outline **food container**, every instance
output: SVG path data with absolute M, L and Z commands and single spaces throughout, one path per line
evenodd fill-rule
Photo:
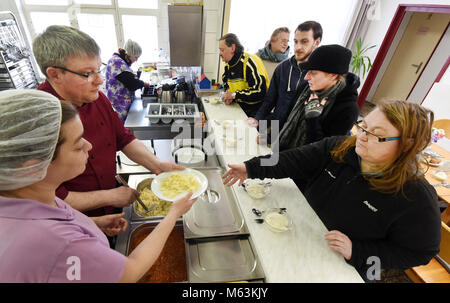
M 264 225 L 270 230 L 274 232 L 285 232 L 291 230 L 293 226 L 293 224 L 292 220 L 286 211 L 279 210 L 281 209 L 279 208 L 270 208 L 264 211 Z
M 145 116 L 150 119 L 151 122 L 161 120 L 165 123 L 170 123 L 174 119 L 193 119 L 200 118 L 200 113 L 196 104 L 149 104 L 147 107 L 147 111 Z
M 161 253 L 153 265 L 139 281 L 141 283 L 159 283 L 182 282 L 187 282 L 187 271 L 186 253 L 184 237 L 183 226 L 179 223 L 174 228 L 169 236 Z M 154 230 L 158 222 L 142 224 L 132 231 L 129 238 L 129 243 L 127 251 L 127 255 L 130 255 L 135 248 Z
M 158 201 L 158 206 L 147 214 L 143 214 L 144 211 L 141 205 L 135 201 L 133 204 L 131 218 L 132 221 L 153 220 L 161 220 L 166 216 L 172 205 L 171 202 L 164 201 L 156 197 L 155 196 L 155 200 Z M 135 189 L 141 192 L 146 188 L 151 189 L 151 184 L 154 179 L 152 178 L 147 178 L 138 183 Z M 147 207 L 150 207 L 152 204 L 147 201 L 146 197 L 141 194 L 140 199 L 145 203 Z
M 208 187 L 205 193 L 201 195 L 191 208 L 183 217 L 185 235 L 185 239 L 196 238 L 213 237 L 217 236 L 241 234 L 248 234 L 248 230 L 239 207 L 237 204 L 236 198 L 231 188 L 223 184 L 222 177 L 224 173 L 223 169 L 219 168 L 207 168 L 201 169 L 197 169 L 204 174 L 208 180 Z
M 250 237 L 233 236 L 231 237 L 225 237 L 201 239 L 193 239 L 187 241 L 187 252 L 189 264 L 188 277 L 190 282 L 221 282 L 251 280 L 260 280 L 264 278 L 264 273 L 262 269 L 252 242 Z

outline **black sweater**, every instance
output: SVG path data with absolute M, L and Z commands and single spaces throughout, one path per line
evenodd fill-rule
M 441 220 L 437 202 L 436 190 L 424 179 L 405 184 L 404 190 L 406 197 L 401 194 L 386 194 L 373 190 L 368 182 L 361 176 L 360 161 L 353 147 L 344 158 L 345 163 L 336 163 L 331 157 L 330 152 L 343 137 L 331 137 L 315 143 L 280 153 L 278 164 L 274 166 L 261 166 L 260 156 L 245 162 L 249 178 L 295 178 L 309 181 L 303 193 L 308 202 L 329 230 L 337 230 L 347 235 L 352 242 L 352 256 L 348 262 L 362 274 L 367 267 L 368 257 L 375 256 L 380 258 L 382 269 L 403 269 L 426 264 L 439 252 L 441 233 Z
M 133 91 L 140 89 L 144 86 L 144 81 L 137 79 L 135 75 L 131 72 L 127 71 L 125 71 L 116 76 L 116 79 L 122 83 L 128 90 Z M 130 60 L 126 58 L 126 54 L 124 50 L 120 49 L 119 53 L 114 53 L 114 55 L 117 55 L 123 60 L 130 66 L 131 65 L 131 61 Z

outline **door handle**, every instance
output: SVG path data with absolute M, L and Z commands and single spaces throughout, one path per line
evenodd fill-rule
M 418 65 L 416 64 L 412 64 L 412 66 L 416 68 L 416 72 L 415 73 L 416 75 L 419 71 L 423 63 L 424 62 L 420 62 L 420 64 Z

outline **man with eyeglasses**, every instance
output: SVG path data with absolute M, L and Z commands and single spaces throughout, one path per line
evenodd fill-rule
M 275 62 L 281 62 L 288 58 L 290 49 L 288 44 L 289 40 L 290 30 L 286 27 L 281 27 L 276 29 L 275 29 L 271 36 L 270 40 L 266 42 L 266 44 L 264 48 L 258 50 L 257 54 L 261 59 L 270 61 Z
M 46 80 L 37 88 L 62 99 L 69 101 L 76 106 L 84 128 L 84 133 L 83 137 L 93 145 L 85 171 L 79 176 L 61 185 L 57 190 L 56 195 L 67 202 L 73 207 L 90 216 L 98 216 L 115 212 L 115 208 L 121 208 L 127 206 L 133 202 L 139 194 L 136 190 L 124 186 L 116 187 L 115 175 L 116 171 L 115 159 L 117 150 L 121 150 L 127 157 L 157 174 L 163 171 L 184 168 L 171 162 L 161 162 L 127 129 L 123 125 L 117 114 L 113 109 L 109 100 L 99 89 L 103 81 L 100 71 L 102 64 L 100 57 L 100 49 L 95 40 L 88 35 L 72 27 L 55 25 L 49 27 L 33 41 L 34 54 L 42 72 L 46 75 Z

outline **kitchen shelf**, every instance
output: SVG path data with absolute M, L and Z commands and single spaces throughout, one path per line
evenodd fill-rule
M 15 89 L 29 89 L 36 88 L 38 83 L 31 61 L 31 52 L 28 48 L 17 24 L 15 16 L 10 12 L 0 12 L 0 90 Z

